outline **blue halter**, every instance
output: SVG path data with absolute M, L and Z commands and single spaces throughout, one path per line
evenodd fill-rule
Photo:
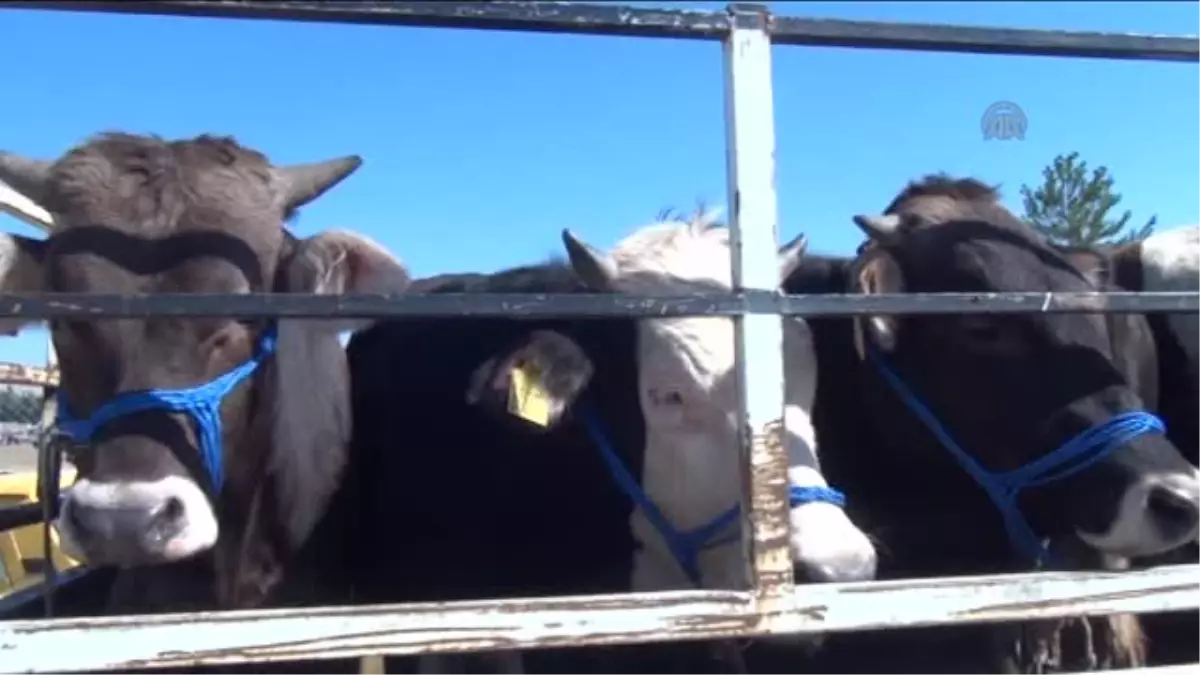
M 208 383 L 185 389 L 154 389 L 124 392 L 100 406 L 86 419 L 71 418 L 60 389 L 57 425 L 58 432 L 80 444 L 88 444 L 104 425 L 119 417 L 146 410 L 158 410 L 187 413 L 194 419 L 200 444 L 201 459 L 211 481 L 214 495 L 219 494 L 223 481 L 222 440 L 220 407 L 224 397 L 256 371 L 263 362 L 275 352 L 277 335 L 276 327 L 273 323 L 261 336 L 256 352 L 252 358 Z
M 666 518 L 641 488 L 636 480 L 623 465 L 592 411 L 585 408 L 580 417 L 617 484 L 644 514 L 663 538 L 674 558 L 695 586 L 702 586 L 702 579 L 698 562 L 699 555 L 703 551 L 736 541 L 740 528 L 730 530 L 730 526 L 737 525 L 741 505 L 735 505 L 708 523 L 688 531 L 678 531 Z M 823 502 L 843 507 L 845 503 L 844 494 L 832 488 L 790 486 L 789 503 L 792 508 L 806 503 Z M 718 537 L 724 531 L 726 536 Z
M 975 481 L 982 487 L 1001 514 L 1010 540 L 1024 554 L 1040 565 L 1047 556 L 1047 551 L 1020 511 L 1017 501 L 1021 490 L 1047 484 L 1080 472 L 1138 436 L 1152 432 L 1165 433 L 1165 425 L 1156 415 L 1141 411 L 1132 411 L 1119 414 L 1080 433 L 1052 452 L 1016 469 L 1002 472 L 992 472 L 982 467 L 958 445 L 928 408 L 888 365 L 874 346 L 869 346 L 867 352 L 874 365 L 911 411 L 917 416 Z

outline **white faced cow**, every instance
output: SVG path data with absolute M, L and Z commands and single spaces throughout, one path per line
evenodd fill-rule
M 699 528 L 715 520 L 740 499 L 740 479 L 732 320 L 719 317 L 645 319 L 638 322 L 638 392 L 646 423 L 643 487 L 669 521 L 680 530 Z M 598 292 L 677 295 L 699 292 L 730 292 L 731 284 L 729 229 L 717 225 L 712 215 L 697 215 L 688 222 L 670 221 L 647 226 L 622 240 L 606 255 L 565 231 L 564 238 L 571 264 L 584 283 Z M 871 542 L 848 518 L 836 500 L 815 499 L 796 502 L 791 512 L 791 549 L 799 575 L 807 581 L 843 581 L 871 579 L 877 559 Z M 791 484 L 801 488 L 817 488 L 817 495 L 829 487 L 821 474 L 811 412 L 815 397 L 817 365 L 811 334 L 805 320 L 789 317 L 784 319 L 787 448 Z M 688 585 L 659 534 L 640 509 L 632 516 L 635 535 L 645 546 L 635 566 L 634 589 L 657 590 Z M 744 586 L 745 560 L 737 541 L 701 552 L 699 563 L 706 584 L 729 588 Z M 801 235 L 779 251 L 780 279 L 786 278 L 803 257 L 806 240 Z

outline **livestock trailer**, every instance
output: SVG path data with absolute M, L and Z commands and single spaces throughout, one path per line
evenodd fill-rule
M 183 0 L 152 2 L 8 2 L 14 8 L 527 31 L 719 41 L 723 46 L 734 293 L 703 297 L 647 297 L 634 305 L 606 295 L 538 296 L 306 296 L 275 298 L 231 294 L 219 304 L 186 296 L 73 296 L 66 302 L 35 294 L 0 296 L 0 315 L 51 318 L 179 316 L 365 317 L 510 316 L 515 305 L 522 316 L 725 316 L 735 321 L 744 462 L 743 538 L 750 591 L 694 590 L 620 595 L 126 616 L 101 614 L 110 573 L 83 567 L 57 575 L 48 585 L 15 593 L 0 603 L 0 672 L 45 672 L 220 667 L 277 662 L 289 672 L 303 667 L 358 669 L 357 660 L 371 657 L 569 644 L 606 644 L 878 629 L 1123 613 L 1194 611 L 1200 606 L 1200 565 L 1190 564 L 1119 573 L 1040 573 L 797 586 L 782 530 L 787 527 L 786 461 L 778 423 L 783 407 L 781 316 L 1019 312 L 1200 312 L 1200 299 L 1193 293 L 1041 293 L 782 296 L 774 290 L 777 243 L 774 118 L 770 53 L 774 44 L 1184 62 L 1200 61 L 1200 42 L 1195 38 L 807 19 L 774 14 L 763 6 L 735 4 L 720 12 L 561 2 L 448 2 Z M 48 229 L 54 227 L 49 215 L 10 195 L 4 210 Z M 42 522 L 43 509 L 27 509 L 4 521 L 10 528 Z M 29 380 L 54 389 L 53 365 Z M 48 586 L 55 616 L 43 617 Z

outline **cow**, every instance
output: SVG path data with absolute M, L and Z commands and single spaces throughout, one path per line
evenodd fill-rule
M 880 578 L 947 576 L 1026 570 L 1085 558 L 1094 564 L 1169 551 L 1196 539 L 1200 492 L 1195 470 L 1162 433 L 1161 422 L 1144 412 L 1144 397 L 1154 395 L 1152 380 L 1130 380 L 1109 336 L 1109 324 L 1100 314 L 871 315 L 858 318 L 811 318 L 820 372 L 838 376 L 820 377 L 814 417 L 826 477 L 849 495 L 849 516 L 878 541 Z M 999 192 L 977 180 L 938 174 L 910 183 L 879 216 L 858 215 L 853 220 L 868 237 L 854 258 L 809 255 L 784 286 L 788 293 L 890 293 L 1097 290 L 1089 278 L 999 203 Z M 1054 654 L 1043 653 L 1045 624 L 1029 626 L 981 626 L 834 636 L 826 645 L 820 670 L 914 672 L 970 672 L 1057 667 Z M 1136 663 L 1143 655 L 1135 620 L 1119 618 L 1100 623 L 1097 632 L 1111 662 Z M 1076 465 L 1070 465 L 1062 447 L 1091 429 L 1098 435 L 1074 447 Z M 1134 372 L 1154 374 L 1153 349 L 1141 351 Z M 1023 653 L 996 659 L 997 645 L 1007 652 L 1014 632 L 1030 634 L 1017 642 Z M 1143 345 L 1153 342 L 1144 323 L 1130 325 Z
M 1079 267 L 1115 290 L 1138 291 L 1200 291 L 1200 226 L 1188 226 L 1157 232 L 1141 240 L 1088 247 L 1069 247 L 1069 255 Z M 1157 359 L 1157 404 L 1154 411 L 1165 421 L 1168 436 L 1194 466 L 1200 461 L 1200 369 L 1197 362 L 1200 316 L 1193 312 L 1183 313 L 1153 313 L 1126 315 L 1148 322 Z M 1147 665 L 1195 661 L 1200 656 L 1195 639 L 1200 621 L 1200 613 L 1193 611 L 1143 615 L 1139 618 L 1147 634 Z M 1194 543 L 1164 555 L 1136 561 L 1134 565 L 1198 562 L 1198 548 Z
M 260 606 L 278 585 L 330 503 L 346 464 L 351 428 L 347 363 L 337 334 L 362 326 L 364 322 L 170 317 L 54 320 L 48 322 L 61 371 L 57 428 L 66 439 L 80 478 L 65 492 L 56 524 L 66 552 L 92 566 L 164 575 L 179 607 L 232 608 Z M 351 231 L 332 230 L 299 239 L 284 228 L 291 215 L 350 175 L 362 164 L 357 155 L 292 166 L 274 166 L 263 154 L 227 137 L 208 135 L 169 141 L 156 136 L 111 132 L 93 136 L 52 162 L 0 151 L 0 179 L 54 215 L 55 228 L 46 239 L 0 235 L 0 289 L 7 293 L 308 293 L 401 292 L 410 280 L 403 264 L 378 243 Z M 37 319 L 13 316 L 0 325 L 9 334 Z
M 726 318 L 464 318 L 388 321 L 354 334 L 347 348 L 352 371 L 355 464 L 345 492 L 360 495 L 356 512 L 366 514 L 392 508 L 406 519 L 370 553 L 384 563 L 354 565 L 365 571 L 363 593 L 392 602 L 662 590 L 696 587 L 744 589 L 746 562 L 736 536 L 740 478 L 733 381 L 733 332 Z M 634 232 L 607 254 L 564 231 L 567 259 L 488 274 L 447 275 L 414 282 L 411 291 L 438 293 L 685 293 L 730 290 L 729 232 L 709 216 L 656 223 Z M 875 548 L 841 509 L 841 497 L 822 478 L 809 415 L 815 387 L 811 343 L 803 320 L 785 322 L 788 446 L 793 495 L 790 543 L 801 581 L 867 580 L 874 575 Z M 655 650 L 611 647 L 581 652 L 539 649 L 524 656 L 529 672 L 690 672 L 706 663 L 639 658 L 626 668 L 612 659 Z M 780 278 L 785 278 L 803 257 L 803 237 L 779 249 Z

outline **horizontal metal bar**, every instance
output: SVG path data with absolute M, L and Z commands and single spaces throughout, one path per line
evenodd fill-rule
M 288 0 L 277 2 L 253 0 L 192 0 L 92 2 L 83 3 L 62 1 L 6 1 L 1 7 L 78 11 L 392 25 L 719 40 L 729 31 L 731 21 L 727 12 L 631 7 L 614 4 L 554 2 L 419 2 Z M 1200 40 L 1193 36 L 1166 36 L 882 22 L 814 19 L 773 15 L 768 31 L 777 44 L 871 48 L 945 52 L 1033 55 L 1194 62 L 1200 60 Z
M 1194 36 L 1177 36 L 1002 28 L 928 24 L 910 24 L 792 17 L 776 15 L 773 20 L 772 41 L 777 44 L 866 48 L 959 53 L 1022 55 L 1186 62 L 1200 62 L 1200 39 Z
M 685 38 L 718 40 L 728 33 L 730 22 L 727 12 L 631 7 L 618 4 L 593 4 L 561 2 L 418 2 L 294 0 L 272 1 L 242 0 L 194 0 L 129 2 L 119 1 L 81 3 L 68 1 L 24 2 L 5 3 L 1 6 L 58 10 L 224 18 L 257 19 L 426 27 L 459 28 L 602 35 Z
M 1194 675 L 1200 671 L 1200 662 L 1184 664 L 1141 668 L 1125 669 L 1116 669 L 1120 675 Z
M 40 503 L 24 503 L 0 508 L 0 532 L 6 532 L 13 529 L 30 525 L 41 522 L 43 515 Z
M 1157 312 L 1190 313 L 1200 311 L 1200 294 L 1191 292 L 1037 293 L 925 293 L 862 295 L 849 294 L 783 295 L 768 291 L 748 290 L 736 293 L 677 296 L 642 296 L 611 294 L 360 294 L 338 295 L 289 294 L 169 294 L 135 295 L 50 293 L 0 295 L 0 316 L 52 319 L 125 318 L 157 316 L 184 317 L 225 316 L 239 318 L 262 316 L 297 318 L 473 317 L 486 316 L 526 319 L 560 316 L 615 317 L 735 316 L 741 314 L 773 314 L 812 316 L 854 316 L 872 314 L 1021 313 L 1043 312 L 1052 313 L 1102 312 L 1128 313 Z
M 13 621 L 0 623 L 0 672 L 33 672 L 190 666 L 303 659 L 351 658 L 376 653 L 403 654 L 700 639 L 1018 620 L 1069 616 L 1195 609 L 1200 605 L 1200 589 L 1195 582 L 1200 565 L 1191 564 L 1120 573 L 1046 573 L 809 585 L 796 588 L 795 612 L 758 614 L 749 592 L 697 591 L 357 607 L 336 607 Z

